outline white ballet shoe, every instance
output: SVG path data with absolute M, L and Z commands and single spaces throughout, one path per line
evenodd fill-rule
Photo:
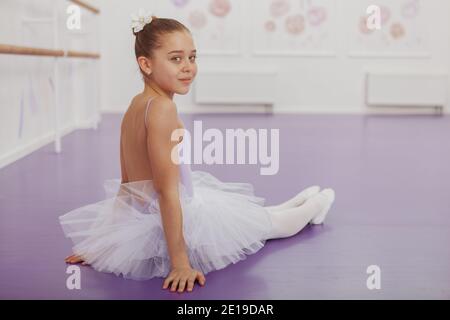
M 299 206 L 301 205 L 307 200 L 316 194 L 319 193 L 320 189 L 320 186 L 315 185 L 310 187 L 309 187 L 300 192 L 295 198 L 297 201 L 295 202 L 295 206 Z
M 279 205 L 275 206 L 269 206 L 265 207 L 269 212 L 274 213 L 278 213 L 291 208 L 300 206 L 306 201 L 310 198 L 319 193 L 320 189 L 320 186 L 315 185 L 305 189 L 299 193 L 293 198 L 289 200 L 289 204 L 284 203 L 284 204 Z
M 288 202 L 291 202 L 291 206 L 294 205 L 294 207 L 298 207 L 302 205 L 307 200 L 313 196 L 319 193 L 320 189 L 320 187 L 318 186 L 311 186 L 313 187 L 309 187 L 303 190 L 299 193 L 291 200 Z
M 330 188 L 326 188 L 320 192 L 320 194 L 325 196 L 326 198 L 326 204 L 324 208 L 322 210 L 316 217 L 312 219 L 310 223 L 313 224 L 322 224 L 324 221 L 327 215 L 329 210 L 335 199 L 335 194 L 334 190 Z

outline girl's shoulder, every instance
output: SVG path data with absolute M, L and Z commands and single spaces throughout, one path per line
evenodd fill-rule
M 132 98 L 129 106 L 122 119 L 122 130 L 125 125 L 127 118 L 132 119 L 136 119 L 136 113 L 141 114 L 137 117 L 142 119 L 146 127 L 150 125 L 153 127 L 172 127 L 175 125 L 179 126 L 176 104 L 169 98 L 161 96 L 151 97 L 139 94 Z
M 161 96 L 157 96 L 155 97 L 149 97 L 148 100 L 151 103 L 152 107 L 159 108 L 165 108 L 169 110 L 167 111 L 176 111 L 176 105 L 173 100 L 172 100 L 167 97 Z
M 176 105 L 172 100 L 166 97 L 158 96 L 159 97 L 149 98 L 146 113 L 146 120 L 148 123 L 158 121 L 172 121 L 177 119 L 178 117 Z

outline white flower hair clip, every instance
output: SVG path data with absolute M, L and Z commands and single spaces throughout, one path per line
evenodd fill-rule
M 135 34 L 143 29 L 145 25 L 151 23 L 152 19 L 152 14 L 151 12 L 147 12 L 143 9 L 139 9 L 138 13 L 136 14 L 132 14 L 131 16 L 132 22 L 131 26 Z

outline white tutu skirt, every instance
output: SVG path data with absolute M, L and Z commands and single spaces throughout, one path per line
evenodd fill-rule
M 74 242 L 73 252 L 83 257 L 88 264 L 98 271 L 109 272 L 131 279 L 142 280 L 158 277 L 166 277 L 170 271 L 170 262 L 162 224 L 157 194 L 153 186 L 153 181 L 149 180 L 120 184 L 120 180 L 107 180 L 104 185 L 107 196 L 106 200 L 76 209 L 59 217 L 65 235 Z M 254 195 L 253 186 L 247 183 L 224 183 L 205 171 L 192 171 L 193 196 L 189 194 L 184 185 L 180 183 L 179 188 L 183 219 L 183 233 L 191 266 L 205 274 L 211 271 L 220 269 L 244 259 L 262 248 L 271 231 L 272 226 L 268 211 L 263 207 L 265 199 Z

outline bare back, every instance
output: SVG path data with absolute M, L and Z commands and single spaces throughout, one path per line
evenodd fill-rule
M 122 183 L 144 180 L 152 180 L 153 176 L 147 146 L 147 131 L 145 118 L 148 110 L 151 106 L 151 102 L 152 98 L 138 94 L 132 101 L 122 120 L 121 126 L 120 145 L 120 155 L 122 178 Z M 179 128 L 184 128 L 184 124 L 179 119 Z

